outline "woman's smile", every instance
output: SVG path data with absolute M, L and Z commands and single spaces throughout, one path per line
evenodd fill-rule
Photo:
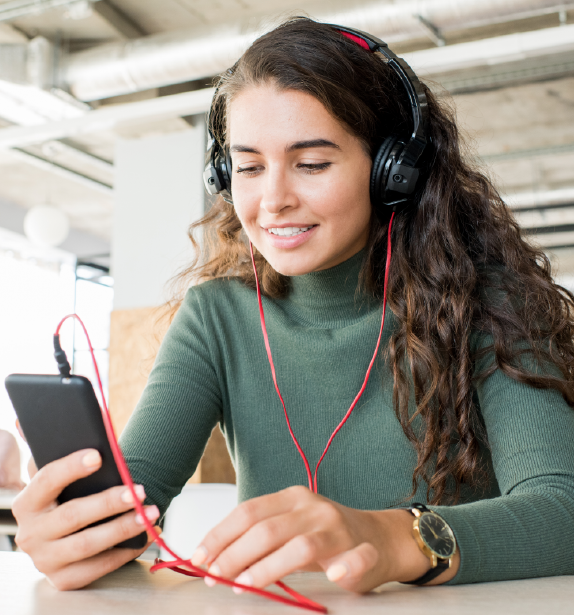
M 319 225 L 301 225 L 289 224 L 285 226 L 275 225 L 265 229 L 267 232 L 267 240 L 271 247 L 278 249 L 292 249 L 300 246 L 311 238 L 315 233 Z

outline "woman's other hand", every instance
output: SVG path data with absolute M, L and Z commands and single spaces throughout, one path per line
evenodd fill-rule
M 44 573 L 56 588 L 63 590 L 80 588 L 127 563 L 142 553 L 151 541 L 142 549 L 110 548 L 115 545 L 142 532 L 144 528 L 143 521 L 133 510 L 134 506 L 129 489 L 124 486 L 113 487 L 100 493 L 58 504 L 56 499 L 65 487 L 75 481 L 96 472 L 101 467 L 101 457 L 96 450 L 88 449 L 79 451 L 46 465 L 34 474 L 29 484 L 16 498 L 11 508 L 18 524 L 17 545 L 31 557 L 37 569 Z M 146 515 L 152 523 L 158 518 L 159 512 L 155 506 L 147 506 Z M 92 527 L 87 526 L 113 515 L 121 515 L 111 521 Z M 143 501 L 145 497 L 144 488 L 140 485 L 135 488 L 139 499 Z
M 0 429 L 0 488 L 20 491 L 25 485 L 21 479 L 20 470 L 20 453 L 18 445 L 15 438 L 10 432 Z
M 412 535 L 413 517 L 405 510 L 365 511 L 348 508 L 316 494 L 301 486 L 295 486 L 279 492 L 250 500 L 241 504 L 225 519 L 209 532 L 192 558 L 192 563 L 198 566 L 205 565 L 212 574 L 235 580 L 241 584 L 263 588 L 295 571 L 325 571 L 329 579 L 347 590 L 364 593 L 388 581 L 411 581 L 423 575 L 430 567 L 430 561 L 419 549 Z M 441 583 L 454 576 L 458 567 L 458 554 L 452 567 L 437 578 L 432 584 Z M 206 583 L 215 584 L 212 579 L 206 578 Z

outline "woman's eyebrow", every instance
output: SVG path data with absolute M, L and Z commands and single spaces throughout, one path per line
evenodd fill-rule
M 230 152 L 236 152 L 251 153 L 259 155 L 262 153 L 260 151 L 253 147 L 248 146 L 244 145 L 234 145 L 230 147 Z
M 326 147 L 328 148 L 341 149 L 338 145 L 330 141 L 325 139 L 320 138 L 318 139 L 307 140 L 295 142 L 291 144 L 286 147 L 286 152 L 288 153 L 296 150 L 314 148 L 322 148 Z
M 340 149 L 340 147 L 335 143 L 325 139 L 320 138 L 318 139 L 314 139 L 294 142 L 286 146 L 285 151 L 288 153 L 297 150 L 313 148 L 329 148 Z M 261 152 L 255 148 L 250 146 L 237 144 L 230 147 L 230 152 L 253 153 L 251 154 L 261 155 Z

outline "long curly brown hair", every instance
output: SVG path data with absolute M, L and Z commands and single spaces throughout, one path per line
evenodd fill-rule
M 388 285 L 388 302 L 399 323 L 388 350 L 394 377 L 394 409 L 406 436 L 416 448 L 418 461 L 413 473 L 413 494 L 421 479 L 427 483 L 427 496 L 430 503 L 457 502 L 463 482 L 475 488 L 484 484 L 485 471 L 481 464 L 480 445 L 485 439 L 473 393 L 476 383 L 499 369 L 510 378 L 539 389 L 558 389 L 569 405 L 574 408 L 574 295 L 554 282 L 548 257 L 523 239 L 520 228 L 488 177 L 478 168 L 463 146 L 452 109 L 424 86 L 428 102 L 430 143 L 428 148 L 426 181 L 405 211 L 396 217 L 391 232 L 393 255 Z M 280 89 L 310 93 L 361 142 L 369 153 L 374 152 L 388 134 L 410 134 L 411 117 L 406 94 L 393 70 L 378 58 L 327 25 L 296 17 L 256 40 L 232 70 L 221 75 L 212 114 L 215 137 L 223 145 L 226 140 L 226 106 L 245 87 L 271 83 Z M 189 234 L 198 258 L 176 277 L 181 291 L 173 304 L 176 308 L 185 288 L 195 282 L 234 275 L 253 288 L 255 284 L 246 238 L 233 206 L 218 198 L 203 218 L 191 225 Z M 382 300 L 388 224 L 373 214 L 361 279 L 363 287 Z M 289 279 L 274 271 L 260 253 L 255 255 L 263 293 L 274 299 L 289 293 Z M 482 373 L 475 373 L 477 359 L 491 357 Z M 412 391 L 416 410 L 408 407 Z

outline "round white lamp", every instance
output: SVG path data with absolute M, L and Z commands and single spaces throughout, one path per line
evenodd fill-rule
M 35 244 L 45 247 L 55 247 L 61 244 L 68 236 L 70 226 L 68 216 L 57 208 L 50 205 L 39 205 L 31 208 L 27 213 L 24 220 L 24 231 L 27 237 Z

